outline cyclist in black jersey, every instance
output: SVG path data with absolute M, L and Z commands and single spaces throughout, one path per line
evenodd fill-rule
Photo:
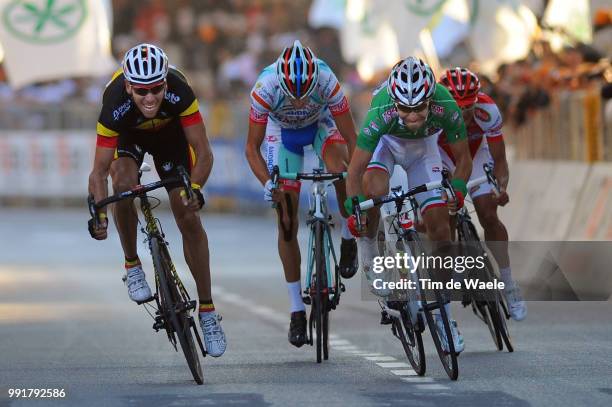
M 153 156 L 157 171 L 161 179 L 174 176 L 178 166 L 182 166 L 190 172 L 195 198 L 188 200 L 183 190 L 177 186 L 167 188 L 172 211 L 183 238 L 183 246 L 185 258 L 195 280 L 200 301 L 199 316 L 207 351 L 212 356 L 221 356 L 226 348 L 226 339 L 212 301 L 208 241 L 198 213 L 204 204 L 201 188 L 209 177 L 213 162 L 213 157 L 196 97 L 183 74 L 168 64 L 167 57 L 161 48 L 148 44 L 140 44 L 127 51 L 120 69 L 115 73 L 104 91 L 102 108 L 97 125 L 97 140 L 93 169 L 89 178 L 89 191 L 97 202 L 108 196 L 107 179 L 110 172 L 114 193 L 130 190 L 138 184 L 138 170 L 147 151 Z M 137 218 L 133 201 L 121 201 L 116 204 L 113 214 L 125 256 L 126 281 L 130 298 L 139 303 L 152 297 L 137 252 Z M 107 237 L 106 211 L 100 213 L 101 228 L 96 229 L 92 220 L 89 224 L 89 231 L 93 238 L 101 241 Z

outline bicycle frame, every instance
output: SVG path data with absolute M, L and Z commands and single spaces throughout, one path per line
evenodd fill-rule
M 337 292 L 337 284 L 335 276 L 332 274 L 330 266 L 330 253 L 331 253 L 335 267 L 338 263 L 336 254 L 332 243 L 331 232 L 331 217 L 327 211 L 327 189 L 331 184 L 331 182 L 319 181 L 313 181 L 309 198 L 309 217 L 305 223 L 310 226 L 307 267 L 308 272 L 305 279 L 305 288 L 304 293 L 309 296 L 314 270 L 314 244 L 316 223 L 322 223 L 324 231 L 324 250 L 327 275 L 327 282 L 328 294 L 334 296 Z

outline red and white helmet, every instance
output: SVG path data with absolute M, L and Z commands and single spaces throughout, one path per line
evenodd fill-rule
M 456 67 L 456 68 L 447 70 L 442 76 L 439 82 L 448 89 L 455 100 L 460 107 L 470 106 L 476 102 L 478 94 L 481 88 L 480 82 L 476 74 L 465 68 Z
M 127 51 L 124 57 L 122 65 L 123 69 L 123 73 L 126 80 L 131 83 L 142 84 L 150 84 L 161 81 L 166 78 L 169 68 L 167 56 L 162 49 L 154 45 L 144 43 L 136 46 Z
M 317 83 L 319 70 L 314 54 L 309 47 L 303 47 L 299 40 L 296 40 L 292 46 L 285 48 L 279 57 L 276 64 L 276 70 L 278 81 L 283 92 L 288 96 L 295 99 L 300 99 L 309 95 L 314 89 Z
M 387 86 L 388 92 L 393 100 L 397 103 L 404 106 L 411 107 L 416 106 L 430 99 L 435 92 L 435 78 L 431 69 L 428 65 L 418 58 L 411 56 L 397 63 L 393 68 L 387 82 Z

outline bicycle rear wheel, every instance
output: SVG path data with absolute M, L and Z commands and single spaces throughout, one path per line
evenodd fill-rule
M 162 307 L 162 311 L 167 324 L 171 325 L 177 337 L 189 368 L 196 383 L 200 385 L 203 384 L 203 374 L 196 347 L 191 330 L 195 328 L 195 322 L 189 312 L 185 307 L 185 301 L 181 295 L 171 272 L 171 259 L 167 250 L 165 243 L 161 243 L 157 238 L 151 238 L 151 250 L 154 266 L 158 279 L 159 291 L 161 294 L 160 302 Z

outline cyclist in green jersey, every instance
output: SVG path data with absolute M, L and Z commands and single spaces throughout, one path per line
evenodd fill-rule
M 346 210 L 353 213 L 353 196 L 360 200 L 387 194 L 389 190 L 389 180 L 395 165 L 400 165 L 406 172 L 409 187 L 442 179 L 442 164 L 437 146 L 437 138 L 442 133 L 446 134 L 457 163 L 452 184 L 457 200 L 450 201 L 441 191 L 434 190 L 416 196 L 429 239 L 434 242 L 447 242 L 451 240 L 449 221 L 449 211 L 455 211 L 462 206 L 472 165 L 461 111 L 446 88 L 437 85 L 431 68 L 418 58 L 409 57 L 395 64 L 387 81 L 374 91 L 371 105 L 358 135 L 357 144 L 348 169 Z M 348 220 L 352 231 L 357 237 L 360 268 L 371 283 L 377 278 L 372 269 L 373 258 L 379 255 L 376 240 L 380 212 L 375 208 L 367 212 L 365 230 L 356 230 L 354 217 Z M 454 320 L 451 325 L 456 352 L 462 352 L 463 342 Z M 389 290 L 373 290 L 377 295 L 384 296 L 389 294 Z M 447 312 L 450 316 L 450 310 L 447 303 Z

